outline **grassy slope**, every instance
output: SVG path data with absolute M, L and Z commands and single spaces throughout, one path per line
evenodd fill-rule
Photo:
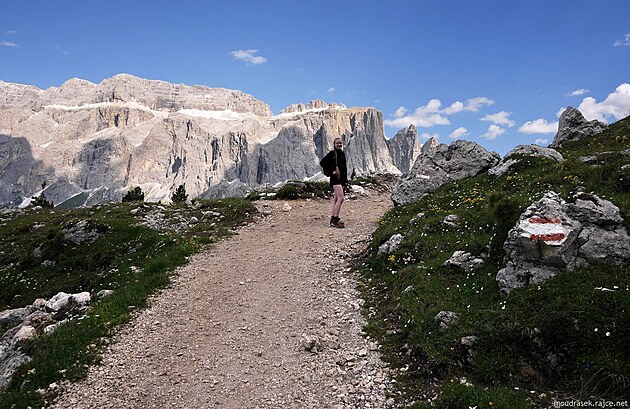
M 370 333 L 382 340 L 386 355 L 394 367 L 403 368 L 398 379 L 401 392 L 418 407 L 428 406 L 427 399 L 440 395 L 433 403 L 438 407 L 456 408 L 485 407 L 528 408 L 547 404 L 550 399 L 599 397 L 628 398 L 630 383 L 630 293 L 630 267 L 595 266 L 560 275 L 542 285 L 516 290 L 506 299 L 501 299 L 495 277 L 503 262 L 503 241 L 523 210 L 546 191 L 557 191 L 566 201 L 579 186 L 610 200 L 620 208 L 628 228 L 630 205 L 630 171 L 621 170 L 621 165 L 630 164 L 630 157 L 619 152 L 630 147 L 630 117 L 590 140 L 567 144 L 561 151 L 566 160 L 561 164 L 537 158 L 527 158 L 508 174 L 498 178 L 486 174 L 447 185 L 416 203 L 395 208 L 384 217 L 372 243 L 373 251 L 393 234 L 400 233 L 406 236 L 398 250 L 388 257 L 372 255 L 363 266 Z M 487 254 L 485 266 L 473 274 L 466 274 L 441 265 L 455 250 L 466 250 L 476 255 Z M 478 336 L 473 364 L 467 364 L 457 345 L 459 338 L 469 335 Z M 461 313 L 460 321 L 445 331 L 439 331 L 433 317 L 442 309 Z M 449 214 L 460 215 L 458 228 L 445 228 L 440 221 Z M 598 163 L 590 166 L 578 160 L 579 156 L 592 155 L 597 152 L 611 152 L 599 155 Z M 616 290 L 602 292 L 601 287 Z M 415 218 L 421 211 L 426 216 Z
M 181 225 L 178 234 L 169 229 L 156 230 L 137 225 L 143 217 L 158 210 L 158 205 L 133 202 L 66 211 L 45 209 L 28 211 L 16 217 L 4 215 L 0 219 L 0 309 L 21 307 L 30 304 L 37 298 L 48 298 L 60 291 L 71 293 L 89 291 L 93 298 L 93 307 L 84 319 L 71 321 L 49 336 L 41 337 L 27 347 L 35 359 L 18 371 L 8 389 L 0 393 L 0 408 L 40 406 L 55 394 L 50 389 L 42 395 L 37 389 L 47 389 L 51 383 L 66 379 L 75 380 L 84 376 L 89 365 L 99 361 L 99 350 L 118 327 L 129 320 L 134 309 L 145 307 L 148 296 L 169 283 L 169 276 L 174 268 L 185 263 L 188 257 L 204 245 L 230 233 L 231 228 L 248 221 L 254 209 L 249 200 L 227 199 L 218 201 L 200 201 L 198 206 L 161 206 L 166 217 L 163 225 Z M 80 220 L 88 220 L 90 225 L 103 234 L 93 243 L 77 245 L 66 239 L 60 230 Z M 116 290 L 112 296 L 95 302 L 95 294 L 102 289 Z M 187 224 L 193 215 L 198 219 L 199 223 Z

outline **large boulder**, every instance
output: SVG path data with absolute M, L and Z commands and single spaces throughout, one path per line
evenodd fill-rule
M 608 126 L 604 123 L 596 120 L 587 121 L 579 110 L 573 107 L 568 107 L 561 115 L 559 121 L 558 131 L 553 141 L 549 146 L 551 148 L 558 148 L 568 141 L 577 140 L 595 135 L 607 129 Z
M 507 295 L 511 290 L 533 284 L 539 284 L 563 271 L 572 271 L 578 266 L 599 263 L 621 265 L 630 259 L 630 238 L 625 230 L 619 208 L 612 203 L 596 196 L 583 194 L 577 197 L 575 203 L 566 203 L 556 192 L 547 192 L 543 198 L 531 204 L 520 217 L 514 228 L 509 232 L 504 247 L 506 255 L 506 266 L 498 272 L 496 279 L 503 295 Z
M 508 172 L 513 166 L 521 161 L 520 157 L 524 156 L 539 157 L 558 162 L 560 162 L 564 160 L 563 156 L 554 149 L 541 147 L 537 145 L 518 145 L 506 154 L 499 164 L 487 171 L 490 175 L 500 176 Z
M 442 144 L 435 146 L 435 141 L 428 141 L 422 149 L 422 153 L 418 157 L 410 172 L 402 177 L 392 194 L 392 199 L 396 205 L 411 203 L 434 191 L 444 184 L 469 177 L 475 176 L 489 169 L 499 162 L 500 157 L 497 153 L 488 151 L 480 145 L 472 141 L 457 140 L 450 145 Z

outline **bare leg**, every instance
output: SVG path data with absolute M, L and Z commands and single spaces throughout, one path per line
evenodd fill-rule
M 342 204 L 345 198 L 344 193 L 343 186 L 341 185 L 333 185 L 334 192 L 333 199 L 333 207 L 332 216 L 337 217 L 339 217 L 340 212 Z

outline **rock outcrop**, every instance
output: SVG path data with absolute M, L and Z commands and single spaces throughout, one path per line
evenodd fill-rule
M 609 201 L 593 195 L 580 194 L 573 203 L 567 203 L 554 192 L 548 192 L 539 200 L 530 205 L 520 217 L 516 225 L 508 234 L 508 238 L 504 244 L 506 266 L 498 272 L 496 279 L 503 294 L 507 294 L 514 289 L 533 284 L 539 284 L 563 271 L 571 271 L 578 266 L 599 263 L 621 265 L 630 259 L 630 238 L 625 230 L 619 208 Z
M 500 176 L 508 172 L 515 165 L 521 161 L 519 157 L 526 156 L 539 157 L 558 162 L 560 162 L 564 160 L 563 156 L 554 149 L 541 147 L 537 145 L 518 145 L 506 154 L 499 164 L 488 170 L 488 173 L 496 176 Z
M 320 171 L 319 160 L 332 146 L 333 139 L 340 136 L 344 141 L 348 159 L 348 170 L 359 176 L 384 173 L 400 174 L 398 166 L 409 167 L 413 154 L 404 153 L 404 144 L 398 144 L 394 161 L 383 132 L 383 114 L 374 108 L 347 108 L 342 104 L 328 104 L 320 100 L 291 106 L 274 117 L 267 104 L 239 91 L 148 80 L 121 73 L 98 84 L 72 78 L 61 86 L 43 90 L 30 86 L 0 82 L 0 204 L 26 204 L 31 196 L 41 193 L 43 183 L 49 187 L 43 193 L 56 205 L 62 203 L 68 207 L 120 199 L 131 188 L 140 185 L 148 201 L 168 200 L 177 186 L 184 184 L 191 197 L 210 194 L 211 188 L 225 181 L 239 181 L 251 188 L 259 185 L 280 183 L 290 179 L 302 180 L 315 177 Z M 415 149 L 410 140 L 406 146 Z
M 395 136 L 387 141 L 387 145 L 392 156 L 393 162 L 394 164 L 402 174 L 406 174 L 410 169 L 413 164 L 420 153 L 421 149 L 417 131 L 413 124 L 406 129 L 403 129 L 397 132 Z
M 577 140 L 592 136 L 606 130 L 608 126 L 606 124 L 596 120 L 587 121 L 579 110 L 573 107 L 568 107 L 561 115 L 559 121 L 558 131 L 553 141 L 549 146 L 551 148 L 560 148 L 565 142 L 570 141 Z
M 52 332 L 72 318 L 85 313 L 91 300 L 90 293 L 86 292 L 74 294 L 68 294 L 60 292 L 47 301 L 43 299 L 37 299 L 32 305 L 0 312 L 0 389 L 5 388 L 10 382 L 16 370 L 22 365 L 31 361 L 31 357 L 25 352 L 26 346 L 40 335 Z
M 425 195 L 435 190 L 446 183 L 477 175 L 496 165 L 501 158 L 496 152 L 489 152 L 477 143 L 463 140 L 457 140 L 450 145 L 440 144 L 436 146 L 434 141 L 430 140 L 423 145 L 422 152 L 418 157 L 409 173 L 404 175 L 392 193 L 392 199 L 396 205 L 411 203 L 418 200 Z

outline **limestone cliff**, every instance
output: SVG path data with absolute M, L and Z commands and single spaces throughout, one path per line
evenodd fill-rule
M 32 86 L 0 82 L 0 203 L 17 202 L 39 192 L 44 182 L 50 185 L 60 180 L 56 186 L 68 186 L 67 199 L 76 193 L 76 187 L 83 189 L 87 198 L 90 192 L 98 192 L 98 200 L 119 200 L 130 187 L 141 186 L 147 200 L 167 200 L 178 185 L 183 184 L 191 197 L 199 196 L 221 182 L 238 180 L 250 186 L 310 178 L 320 173 L 319 160 L 331 147 L 335 137 L 343 138 L 348 158 L 348 169 L 359 175 L 382 173 L 400 173 L 397 166 L 409 168 L 416 153 L 405 152 L 405 146 L 415 149 L 410 140 L 402 144 L 396 142 L 393 158 L 383 133 L 383 114 L 374 108 L 347 108 L 342 104 L 328 104 L 322 101 L 293 105 L 274 117 L 268 105 L 240 91 L 169 83 L 120 74 L 96 84 L 74 78 L 60 86 L 42 90 Z M 63 189 L 56 188 L 55 204 L 64 200 Z

